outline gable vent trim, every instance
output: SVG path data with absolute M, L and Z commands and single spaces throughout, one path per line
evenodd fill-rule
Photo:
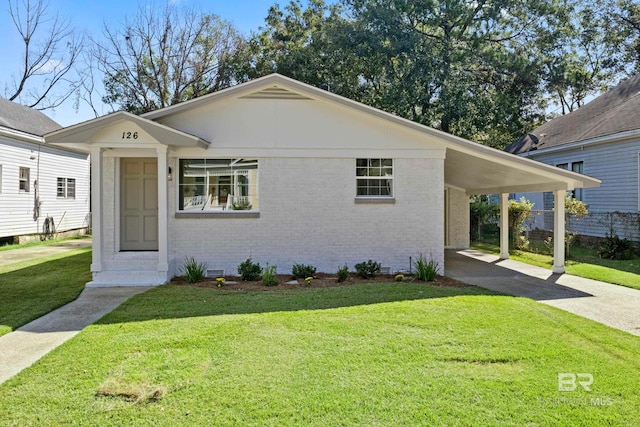
M 308 97 L 292 91 L 283 88 L 277 87 L 271 87 L 255 92 L 249 94 L 241 97 L 243 99 L 277 99 L 300 100 L 309 100 L 313 99 Z

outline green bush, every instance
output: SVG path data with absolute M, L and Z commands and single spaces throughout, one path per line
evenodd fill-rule
M 253 263 L 251 258 L 249 258 L 240 264 L 237 269 L 240 276 L 243 281 L 254 281 L 259 279 L 261 274 L 262 270 L 259 263 Z
M 615 260 L 629 260 L 635 258 L 635 247 L 633 242 L 627 239 L 621 239 L 616 235 L 607 234 L 605 239 L 600 245 L 598 249 L 598 254 L 601 258 L 605 258 Z
M 497 223 L 499 219 L 499 205 L 490 203 L 487 196 L 474 196 L 471 198 L 470 209 L 470 236 L 472 241 L 478 241 L 482 238 L 480 231 L 481 229 L 490 230 L 490 234 L 497 234 Z
M 186 257 L 182 270 L 185 280 L 191 283 L 199 282 L 204 278 L 207 266 L 204 262 L 200 262 L 196 261 L 194 257 Z
M 431 258 L 427 261 L 425 257 L 421 253 L 414 263 L 415 272 L 415 276 L 418 280 L 427 281 L 434 281 L 438 273 L 439 265 L 436 261 Z
M 300 278 L 305 279 L 308 277 L 312 277 L 316 274 L 316 269 L 314 266 L 310 265 L 298 264 L 294 264 L 292 268 L 292 273 L 293 279 L 298 279 Z
M 358 276 L 364 279 L 372 278 L 376 276 L 380 273 L 381 265 L 380 263 L 371 260 L 367 260 L 369 261 L 359 263 L 355 265 L 355 269 Z
M 262 271 L 262 283 L 266 286 L 275 286 L 278 284 L 277 273 L 276 274 L 277 268 L 275 265 L 271 266 L 267 263 L 266 267 Z
M 347 265 L 345 264 L 344 266 L 338 269 L 337 274 L 337 278 L 338 282 L 343 282 L 347 280 L 349 276 L 349 270 Z
M 530 242 L 525 234 L 524 222 L 531 216 L 531 211 L 534 205 L 533 203 L 529 201 L 523 196 L 519 201 L 513 200 L 509 200 L 508 205 L 509 226 L 511 227 L 512 231 L 514 248 L 528 251 Z

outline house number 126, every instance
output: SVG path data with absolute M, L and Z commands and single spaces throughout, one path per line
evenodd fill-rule
M 122 139 L 138 139 L 138 132 L 132 132 L 128 131 L 122 133 Z

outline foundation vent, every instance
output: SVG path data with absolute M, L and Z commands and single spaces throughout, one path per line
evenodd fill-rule
M 211 278 L 224 277 L 224 269 L 208 269 L 206 272 L 206 277 Z

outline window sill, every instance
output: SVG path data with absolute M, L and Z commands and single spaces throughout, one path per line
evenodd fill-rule
M 393 197 L 356 197 L 354 200 L 355 204 L 395 204 L 395 198 Z
M 246 212 L 236 211 L 234 212 L 199 212 L 195 213 L 185 212 L 176 212 L 174 216 L 177 219 L 196 219 L 219 218 L 260 218 L 260 212 Z

